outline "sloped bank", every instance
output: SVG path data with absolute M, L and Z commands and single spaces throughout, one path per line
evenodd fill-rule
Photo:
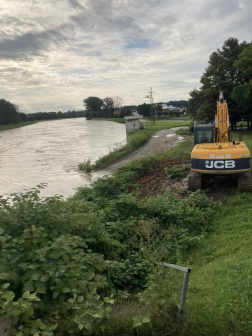
M 167 193 L 154 197 L 141 198 L 137 178 L 153 170 L 163 158 L 152 156 L 141 159 L 119 169 L 118 173 L 98 179 L 89 187 L 79 187 L 74 197 L 65 200 L 58 196 L 43 199 L 39 197 L 39 189 L 46 187 L 42 185 L 22 195 L 13 195 L 11 204 L 6 200 L 0 199 L 1 236 L 0 293 L 1 315 L 7 315 L 12 319 L 14 335 L 68 335 L 72 333 L 85 335 L 96 334 L 121 334 L 155 332 L 162 325 L 166 328 L 177 328 L 172 313 L 167 320 L 167 312 L 175 307 L 177 299 L 174 290 L 178 281 L 175 275 L 161 292 L 155 285 L 154 277 L 160 277 L 163 271 L 155 266 L 155 261 L 180 262 L 183 255 L 193 249 L 209 230 L 216 205 L 200 192 L 189 195 L 186 199 Z
M 175 132 L 180 128 L 171 126 L 170 128 L 158 130 L 155 128 L 146 129 L 130 133 L 130 139 L 127 144 L 121 147 L 116 148 L 111 152 L 107 155 L 100 158 L 94 163 L 89 160 L 83 161 L 85 162 L 79 164 L 79 169 L 89 172 L 92 170 L 100 170 L 106 168 L 107 173 L 112 173 L 116 172 L 118 168 L 128 163 L 147 155 L 156 155 L 157 153 L 161 153 L 168 150 L 168 149 L 177 145 L 181 142 L 186 140 L 188 138 L 179 136 Z

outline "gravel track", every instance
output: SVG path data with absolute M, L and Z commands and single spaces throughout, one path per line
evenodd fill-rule
M 153 155 L 167 150 L 171 148 L 188 139 L 188 137 L 183 137 L 176 134 L 175 135 L 175 131 L 184 127 L 177 127 L 168 129 L 164 130 L 161 130 L 154 134 L 148 142 L 144 145 L 122 159 L 112 164 L 106 168 L 106 172 L 111 173 L 109 174 L 116 172 L 118 168 L 119 168 L 128 163 L 132 161 L 143 157 L 147 155 Z

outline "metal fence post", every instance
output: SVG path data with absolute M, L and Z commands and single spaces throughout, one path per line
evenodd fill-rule
M 182 314 L 185 306 L 187 290 L 189 278 L 189 272 L 185 272 L 184 277 L 182 289 L 181 294 L 180 301 L 180 305 L 179 303 L 178 308 L 181 314 Z
M 184 277 L 181 294 L 180 299 L 180 303 L 177 305 L 179 313 L 179 316 L 180 318 L 183 313 L 184 307 L 185 307 L 186 297 L 189 279 L 189 275 L 192 271 L 192 269 L 177 265 L 165 263 L 161 263 L 155 262 L 155 264 L 160 265 L 161 265 L 164 267 L 168 267 L 176 269 L 185 272 Z

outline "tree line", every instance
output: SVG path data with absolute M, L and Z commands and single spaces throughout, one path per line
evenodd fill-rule
M 169 117 L 176 116 L 176 117 L 180 115 L 181 113 L 175 110 L 174 111 L 170 110 L 169 111 L 165 110 L 163 110 L 162 102 L 158 102 L 160 103 L 153 104 L 153 114 L 160 116 L 165 115 L 163 116 Z M 141 115 L 145 116 L 146 117 L 150 117 L 150 104 L 142 103 L 144 104 L 140 104 L 137 108 L 137 112 Z M 165 104 L 170 105 L 171 105 L 175 107 L 179 107 L 184 108 L 187 106 L 187 101 L 183 100 L 179 101 L 170 101 L 167 103 Z
M 87 119 L 96 118 L 104 118 L 123 117 L 127 115 L 130 115 L 130 111 L 129 108 L 123 108 L 122 106 L 123 102 L 123 98 L 118 96 L 111 97 L 107 97 L 103 99 L 100 98 L 95 96 L 89 96 L 83 100 L 85 108 L 85 116 Z M 120 111 L 120 114 L 115 115 L 114 112 L 116 110 Z
M 208 62 L 208 66 L 200 79 L 202 86 L 198 89 L 193 89 L 190 93 L 190 98 L 188 102 L 188 107 L 187 111 L 193 119 L 204 122 L 213 122 L 216 109 L 216 101 L 218 100 L 219 90 L 223 90 L 224 96 L 228 103 L 231 128 L 235 130 L 237 122 L 242 121 L 247 121 L 247 127 L 252 127 L 252 43 L 242 42 L 240 44 L 236 38 L 230 38 L 224 42 L 222 48 L 211 54 Z
M 89 119 L 94 118 L 122 118 L 126 116 L 131 116 L 131 109 L 126 106 L 122 107 L 123 99 L 117 96 L 112 98 L 113 97 L 107 97 L 104 99 L 94 96 L 90 96 L 83 100 L 85 108 L 86 108 L 85 113 L 85 117 Z M 153 110 L 156 114 L 160 115 L 164 114 L 167 116 L 178 116 L 180 113 L 176 111 L 163 111 L 162 102 L 158 102 L 160 103 L 153 104 Z M 143 103 L 143 104 L 138 105 L 137 110 L 138 113 L 146 117 L 150 117 L 150 104 Z M 175 107 L 187 107 L 187 100 L 181 100 L 179 101 L 171 101 L 166 104 L 171 105 Z M 113 112 L 117 111 L 120 113 L 116 114 Z
M 40 112 L 27 114 L 20 112 L 19 111 L 19 107 L 9 102 L 4 99 L 0 99 L 0 125 L 6 125 L 23 122 L 41 120 L 48 120 L 66 118 L 71 118 L 84 116 L 84 111 L 74 111 L 60 112 L 62 111 L 56 112 Z

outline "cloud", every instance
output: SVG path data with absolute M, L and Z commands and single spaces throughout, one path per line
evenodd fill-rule
M 102 97 L 118 95 L 123 97 L 126 105 L 143 103 L 150 86 L 154 88 L 156 101 L 165 101 L 188 98 L 188 92 L 199 84 L 200 77 L 205 69 L 210 53 L 221 47 L 223 43 L 230 35 L 251 42 L 252 30 L 250 20 L 246 20 L 252 11 L 252 4 L 250 0 L 195 0 L 145 0 L 55 0 L 13 0 L 1 1 L 0 19 L 0 88 L 1 96 L 18 105 L 22 111 L 48 110 L 81 109 L 83 98 L 93 95 Z
M 150 41 L 147 39 L 132 39 L 128 41 L 125 44 L 124 48 L 127 49 L 134 49 L 136 48 L 147 49 L 151 47 L 151 41 Z
M 58 30 L 49 30 L 44 32 L 34 33 L 30 32 L 14 38 L 5 38 L 0 41 L 0 58 L 5 59 L 16 59 L 22 57 L 26 55 L 35 55 L 41 52 L 41 51 L 45 51 L 49 49 L 51 45 L 59 45 L 63 42 L 67 42 L 67 38 Z

